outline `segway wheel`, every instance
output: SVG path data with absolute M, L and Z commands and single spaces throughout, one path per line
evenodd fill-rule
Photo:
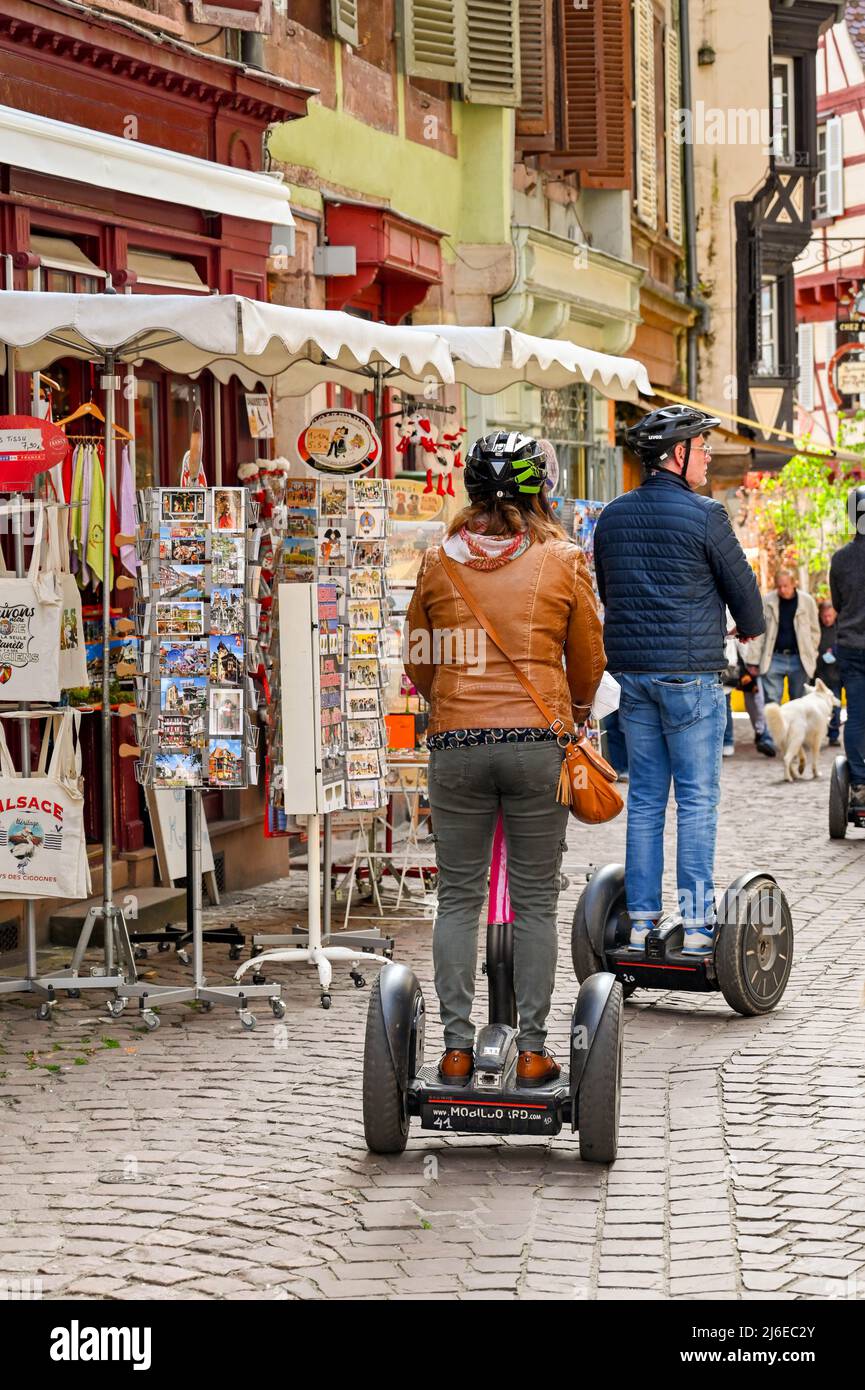
M 590 939 L 585 910 L 585 891 L 578 901 L 573 920 L 571 938 L 572 961 L 576 978 L 581 983 L 592 975 L 605 971 L 607 967 L 604 961 L 597 955 Z M 624 998 L 628 998 L 637 987 L 635 983 L 620 983 Z
M 578 1119 L 580 1154 L 584 1161 L 605 1164 L 613 1163 L 617 1155 L 622 1077 L 623 1037 L 623 991 L 620 982 L 614 982 L 589 1052 L 578 1093 Z
M 831 776 L 829 798 L 829 831 L 831 839 L 842 839 L 846 837 L 849 811 L 849 766 L 845 757 L 839 755 L 834 761 Z
M 784 894 L 772 878 L 759 876 L 736 895 L 735 920 L 728 920 L 721 926 L 715 956 L 715 967 L 719 984 L 725 999 L 732 1009 L 747 1017 L 770 1012 L 781 999 L 788 982 L 793 956 L 793 924 L 789 905 Z
M 371 1152 L 381 1154 L 399 1154 L 406 1149 L 409 1125 L 405 1093 L 401 1089 L 395 1074 L 387 1039 L 380 997 L 380 984 L 377 976 L 371 991 L 367 1016 L 364 1055 L 363 1090 L 363 1109 L 364 1131 L 367 1147 Z

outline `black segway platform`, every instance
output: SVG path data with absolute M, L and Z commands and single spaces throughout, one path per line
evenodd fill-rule
M 683 951 L 684 924 L 678 915 L 664 915 L 647 938 L 643 951 L 630 949 L 631 922 L 625 905 L 624 866 L 611 863 L 595 873 L 578 901 L 572 928 L 572 958 L 577 979 L 585 982 L 597 971 L 610 970 L 622 986 L 625 998 L 638 988 L 702 992 L 721 991 L 730 1007 L 744 1015 L 764 1014 L 776 1006 L 784 992 L 792 965 L 793 925 L 788 903 L 773 875 L 752 869 L 732 882 L 720 902 L 714 950 L 698 955 Z
M 834 760 L 831 774 L 829 802 L 829 831 L 831 839 L 842 839 L 846 837 L 848 825 L 865 830 L 865 807 L 852 807 L 850 803 L 850 790 L 849 765 L 845 756 L 839 755 Z
M 421 1128 L 436 1132 L 533 1136 L 544 1140 L 559 1133 L 565 1124 L 578 1133 L 582 1159 L 600 1163 L 613 1163 L 617 1151 L 623 1040 L 623 991 L 610 972 L 597 973 L 582 985 L 572 1014 L 569 1064 L 552 1084 L 536 1087 L 521 1086 L 517 1079 L 517 1031 L 513 1024 L 514 1008 L 512 978 L 489 948 L 507 947 L 508 927 L 497 924 L 488 931 L 488 972 L 491 1022 L 481 1029 L 476 1040 L 474 1072 L 465 1085 L 441 1080 L 436 1064 L 423 1062 L 425 1007 L 421 988 L 414 974 L 402 964 L 384 965 L 371 991 L 365 1042 L 363 1094 L 364 1131 L 368 1148 L 375 1153 L 400 1153 L 406 1148 L 411 1118 L 419 1118 Z M 512 958 L 505 948 L 504 964 Z

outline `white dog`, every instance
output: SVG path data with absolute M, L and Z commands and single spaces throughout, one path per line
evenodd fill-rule
M 773 702 L 765 706 L 766 722 L 780 754 L 784 760 L 785 778 L 788 782 L 803 776 L 806 764 L 806 751 L 810 749 L 813 777 L 820 777 L 818 762 L 820 748 L 834 707 L 842 703 L 821 680 L 817 679 L 813 686 L 805 685 L 806 695 L 783 705 Z

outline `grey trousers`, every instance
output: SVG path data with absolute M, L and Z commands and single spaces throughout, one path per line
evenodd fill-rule
M 429 771 L 429 793 L 438 869 L 438 908 L 433 940 L 435 980 L 447 1048 L 473 1048 L 476 1033 L 471 1019 L 475 984 L 479 917 L 485 898 L 494 832 L 501 807 L 507 847 L 509 887 L 514 917 L 514 969 L 520 1050 L 542 1050 L 555 976 L 557 948 L 556 916 L 560 869 L 569 811 L 555 799 L 563 752 L 554 741 L 531 743 L 502 743 L 431 751 Z

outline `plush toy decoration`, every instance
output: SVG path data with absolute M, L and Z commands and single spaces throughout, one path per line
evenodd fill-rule
M 459 427 L 453 432 L 445 433 L 439 438 L 438 431 L 429 418 L 417 410 L 401 417 L 396 424 L 396 452 L 405 456 L 413 445 L 419 446 L 426 456 L 426 480 L 425 493 L 436 491 L 439 496 L 455 496 L 453 485 L 453 470 L 463 466 L 461 454 L 461 435 L 467 432 L 465 427 Z M 433 482 L 434 475 L 436 479 L 435 488 Z

